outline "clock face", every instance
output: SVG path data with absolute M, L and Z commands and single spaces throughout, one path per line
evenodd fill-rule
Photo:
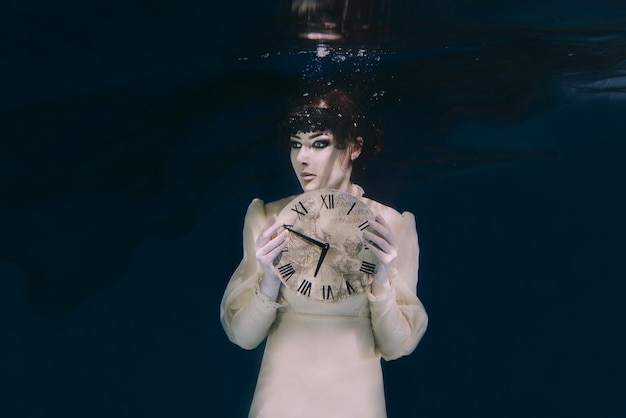
M 290 232 L 290 241 L 287 247 L 275 261 L 275 267 L 283 284 L 292 290 L 309 299 L 324 302 L 338 302 L 365 291 L 372 282 L 377 271 L 377 259 L 370 250 L 362 235 L 362 231 L 367 228 L 375 215 L 361 200 L 347 193 L 330 189 L 322 189 L 301 194 L 290 202 L 278 215 L 278 219 Z

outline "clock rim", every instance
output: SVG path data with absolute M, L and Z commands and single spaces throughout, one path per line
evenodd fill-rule
M 367 220 L 375 219 L 376 214 L 367 204 L 366 199 L 348 192 L 336 189 L 328 188 L 324 188 L 304 192 L 287 198 L 285 204 L 281 209 L 277 211 L 277 220 L 280 220 L 284 213 L 288 213 L 290 206 L 299 199 L 302 199 L 303 196 L 314 195 L 319 200 L 321 195 L 326 193 L 341 194 L 349 197 L 349 199 L 359 202 L 368 212 Z M 359 290 L 349 294 L 339 299 L 323 299 L 318 297 L 306 296 L 297 290 L 299 289 L 294 286 L 293 288 L 285 281 L 278 270 L 279 264 L 274 264 L 274 268 L 283 286 L 290 291 L 307 300 L 320 303 L 339 303 L 348 301 L 359 295 L 364 295 L 367 291 L 369 286 L 373 280 L 373 277 L 370 278 L 369 283 L 365 286 L 359 286 Z M 368 249 L 373 259 L 376 259 L 375 255 Z M 302 283 L 302 279 L 300 281 L 296 283 Z

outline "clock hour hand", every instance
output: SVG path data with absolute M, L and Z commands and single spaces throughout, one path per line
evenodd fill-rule
M 305 240 L 324 249 L 328 244 L 317 240 L 315 239 L 305 235 L 291 228 L 286 225 L 283 225 L 287 230 L 291 232 Z
M 318 260 L 316 268 L 314 273 L 314 277 L 316 277 L 316 276 L 329 249 L 329 244 L 327 243 L 325 243 L 323 248 L 322 249 L 320 256 Z

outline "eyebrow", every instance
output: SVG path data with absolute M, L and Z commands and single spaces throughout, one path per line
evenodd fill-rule
M 319 132 L 314 134 L 309 137 L 309 139 L 314 139 L 320 136 L 325 135 L 329 135 L 325 132 L 321 132 L 321 131 Z M 302 139 L 298 134 L 294 134 L 290 136 L 292 137 L 290 138 Z

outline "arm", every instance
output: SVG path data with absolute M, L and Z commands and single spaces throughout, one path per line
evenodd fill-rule
M 272 300 L 261 291 L 259 283 L 263 276 L 263 270 L 256 258 L 255 242 L 262 232 L 267 223 L 266 207 L 260 199 L 254 199 L 248 208 L 245 218 L 243 236 L 243 259 L 229 281 L 222 299 L 220 309 L 220 319 L 228 337 L 232 342 L 245 349 L 252 349 L 258 346 L 265 338 L 276 317 L 276 309 L 281 306 Z
M 417 290 L 419 255 L 419 249 L 414 216 L 410 213 L 406 212 L 401 215 L 390 209 L 381 215 L 388 219 L 393 233 L 397 254 L 388 270 L 384 272 L 386 276 L 372 284 L 372 292 L 367 294 L 370 304 L 372 326 L 377 348 L 384 359 L 391 360 L 411 353 L 416 347 L 426 330 L 428 319 L 425 309 L 417 296 Z

